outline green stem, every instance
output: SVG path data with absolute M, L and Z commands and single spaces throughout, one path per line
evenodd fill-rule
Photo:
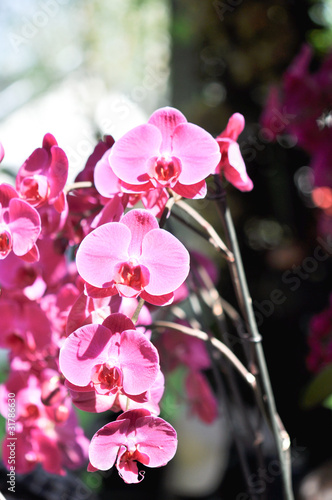
M 138 319 L 138 317 L 145 302 L 144 299 L 143 300 L 140 296 L 138 304 L 131 319 L 134 324 L 136 324 Z
M 232 253 L 222 240 L 211 224 L 203 217 L 191 206 L 181 199 L 176 201 L 176 206 L 178 206 L 195 220 L 196 220 L 201 227 L 203 227 L 210 237 L 209 240 L 213 245 L 214 247 L 219 249 L 224 254 L 228 261 L 232 262 L 234 261 L 234 257 Z
M 146 326 L 146 328 L 163 329 L 170 329 L 184 333 L 184 334 L 198 338 L 206 342 L 209 342 L 229 360 L 239 373 L 244 379 L 252 388 L 254 391 L 256 388 L 256 383 L 255 376 L 246 369 L 246 368 L 228 347 L 215 337 L 210 337 L 207 333 L 200 330 L 187 327 L 186 326 L 167 321 L 156 321 L 150 325 Z
M 235 258 L 234 262 L 229 262 L 234 284 L 249 334 L 255 360 L 251 360 L 251 363 L 257 364 L 257 377 L 262 390 L 262 395 L 261 400 L 264 403 L 276 444 L 278 456 L 281 468 L 281 476 L 285 500 L 294 500 L 291 481 L 291 473 L 288 453 L 289 453 L 290 442 L 289 437 L 282 424 L 277 412 L 272 388 L 261 342 L 261 336 L 258 331 L 253 309 L 251 296 L 250 295 L 240 253 L 235 230 L 230 212 L 226 204 L 225 199 L 221 198 L 219 205 L 219 212 L 221 216 L 225 230 L 229 246 Z M 219 176 L 216 180 L 217 188 L 220 187 Z M 252 365 L 251 369 L 256 375 L 256 369 Z
M 83 181 L 79 182 L 75 182 L 71 184 L 66 185 L 64 190 L 66 194 L 71 191 L 78 189 L 90 188 L 93 187 L 93 183 L 89 181 Z

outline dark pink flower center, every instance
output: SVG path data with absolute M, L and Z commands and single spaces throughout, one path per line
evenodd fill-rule
M 125 447 L 120 448 L 118 463 L 120 467 L 128 470 L 132 469 L 130 462 L 134 461 L 139 462 L 145 465 L 149 465 L 150 459 L 147 454 L 141 452 L 138 448 L 140 446 L 135 443 L 129 441 L 131 441 L 130 439 L 126 446 L 126 450 L 121 455 L 121 452 Z
M 30 403 L 31 404 L 27 404 L 22 415 L 23 417 L 34 420 L 39 418 L 40 414 L 38 406 L 34 404 Z
M 173 187 L 177 182 L 179 176 L 182 170 L 181 166 L 181 162 L 178 158 L 174 157 L 162 156 L 152 159 L 152 166 L 151 177 L 157 181 L 161 186 L 166 187 Z
M 102 393 L 109 392 L 116 393 L 122 386 L 122 374 L 121 370 L 117 367 L 113 366 L 109 366 L 108 362 L 100 365 L 96 365 L 93 370 L 92 377 L 92 381 L 95 386 L 96 390 L 99 388 Z
M 4 257 L 8 255 L 12 248 L 12 238 L 11 233 L 7 230 L 2 230 L 0 233 L 0 255 Z
M 22 198 L 34 207 L 39 206 L 46 201 L 50 191 L 48 182 L 46 177 L 37 175 L 30 177 L 25 177 L 22 181 L 20 187 L 20 194 Z
M 140 461 L 140 455 L 141 455 L 137 449 L 136 449 L 133 451 L 126 450 L 122 455 L 120 459 L 120 464 L 123 465 L 133 460 L 138 461 Z
M 125 285 L 134 289 L 135 290 L 140 291 L 148 285 L 149 281 L 149 275 L 148 271 L 145 267 L 135 263 L 131 260 L 127 261 L 129 262 L 122 263 L 118 265 L 115 275 L 114 280 L 116 284 L 121 285 Z

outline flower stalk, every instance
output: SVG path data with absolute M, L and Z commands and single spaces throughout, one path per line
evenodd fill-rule
M 248 330 L 252 354 L 249 360 L 251 366 L 251 371 L 256 374 L 258 385 L 262 393 L 258 400 L 264 405 L 268 419 L 275 441 L 281 469 L 281 478 L 283 487 L 283 491 L 285 500 L 294 500 L 292 488 L 289 454 L 290 442 L 288 435 L 285 430 L 278 415 L 273 392 L 261 341 L 261 336 L 258 331 L 244 269 L 233 222 L 231 214 L 226 202 L 225 196 L 223 196 L 221 182 L 219 176 L 215 175 L 215 182 L 217 189 L 221 194 L 218 200 L 218 210 L 222 221 L 226 236 L 227 243 L 235 258 L 234 261 L 229 261 L 230 270 L 242 313 Z

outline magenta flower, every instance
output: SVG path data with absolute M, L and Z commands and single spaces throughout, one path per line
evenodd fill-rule
M 161 418 L 153 416 L 147 409 L 125 411 L 117 419 L 98 430 L 91 440 L 89 451 L 90 463 L 88 467 L 88 471 L 103 470 L 108 470 L 115 464 L 120 475 L 126 483 L 138 483 L 144 478 L 144 473 L 138 471 L 137 461 L 149 467 L 162 467 L 174 457 L 177 446 L 177 437 L 176 432 L 172 426 Z
M 239 146 L 237 142 L 238 137 L 243 130 L 245 122 L 242 114 L 236 113 L 230 117 L 226 128 L 216 139 L 220 149 L 221 154 L 221 158 L 215 172 L 224 175 L 225 178 L 238 189 L 242 191 L 249 191 L 253 189 L 253 184 L 247 173 L 245 164 L 243 160 Z
M 38 420 L 37 425 L 25 425 L 24 427 L 17 429 L 15 435 L 17 439 L 16 444 L 15 469 L 17 474 L 25 474 L 30 472 L 40 465 L 46 471 L 52 474 L 62 475 L 66 475 L 66 469 L 76 469 L 82 467 L 87 460 L 89 439 L 84 436 L 83 428 L 79 427 L 76 415 L 72 407 L 68 418 L 65 422 L 55 423 L 46 418 Z M 10 449 L 7 445 L 12 437 L 8 434 L 3 441 L 2 452 L 3 463 L 9 470 L 12 456 L 10 453 Z
M 50 324 L 45 314 L 37 302 L 28 300 L 23 294 L 20 298 L 6 298 L 2 297 L 0 303 L 0 348 L 10 349 L 12 354 L 32 363 L 42 360 L 51 341 L 51 333 Z
M 109 295 L 119 294 L 125 297 L 135 297 L 140 296 L 152 304 L 163 305 L 170 302 L 173 298 L 173 293 L 185 280 L 189 271 L 189 254 L 185 247 L 170 233 L 159 228 L 156 218 L 144 210 L 131 210 L 118 222 L 107 223 L 100 226 L 85 237 L 78 250 L 76 260 L 78 272 L 87 283 L 97 288 L 110 288 Z
M 43 141 L 42 148 L 37 148 L 30 156 L 20 168 L 16 178 L 16 188 L 22 198 L 34 207 L 39 207 L 47 201 L 54 206 L 60 213 L 65 207 L 65 197 L 63 192 L 68 176 L 68 160 L 66 155 L 62 149 L 58 147 L 57 142 L 51 134 L 45 134 Z
M 159 403 L 164 393 L 164 377 L 160 369 L 155 381 L 148 390 L 139 395 L 125 394 L 120 386 L 111 393 L 101 394 L 96 391 L 92 382 L 88 385 L 84 387 L 75 386 L 66 380 L 65 385 L 69 391 L 72 402 L 75 406 L 84 411 L 95 413 L 100 413 L 110 410 L 116 413 L 132 409 L 144 408 L 157 415 L 160 411 Z
M 132 321 L 121 313 L 115 313 L 106 318 L 102 325 L 91 324 L 79 328 L 66 339 L 60 351 L 59 361 L 60 369 L 70 383 L 82 388 L 82 392 L 93 390 L 100 395 L 110 395 L 114 400 L 119 391 L 129 395 L 139 395 L 148 390 L 156 380 L 159 370 L 159 357 L 156 349 L 146 336 L 136 330 Z
M 38 250 L 35 244 L 39 236 L 41 229 L 41 224 L 40 217 L 37 211 L 27 203 L 19 198 L 17 193 L 14 188 L 7 184 L 0 184 L 0 260 L 6 258 L 11 251 L 16 255 L 30 262 L 38 260 L 39 256 Z
M 213 172 L 220 159 L 220 154 L 216 143 L 212 136 L 199 126 L 189 123 L 181 112 L 171 107 L 165 107 L 154 112 L 146 124 L 136 127 L 128 132 L 113 145 L 109 157 L 111 169 L 104 163 L 98 168 L 98 185 L 110 183 L 114 184 L 114 176 L 112 172 L 121 180 L 121 185 L 132 191 L 143 192 L 155 188 L 172 188 L 176 193 L 189 198 L 204 197 L 206 192 L 205 178 Z

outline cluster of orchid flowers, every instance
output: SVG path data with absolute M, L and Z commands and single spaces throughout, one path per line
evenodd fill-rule
M 311 173 L 310 180 L 312 187 L 311 198 L 314 205 L 320 208 L 320 216 L 318 220 L 318 231 L 328 235 L 331 231 L 332 199 L 332 172 L 329 160 L 332 152 L 332 96 L 331 89 L 332 67 L 332 52 L 327 53 L 316 71 L 311 71 L 314 54 L 314 50 L 309 44 L 305 43 L 284 74 L 280 85 L 274 85 L 270 88 L 265 106 L 260 119 L 261 125 L 269 131 L 270 138 L 275 141 L 279 135 L 286 134 L 290 135 L 295 144 L 306 152 L 309 157 L 309 164 Z M 276 127 L 276 115 L 281 118 Z
M 68 158 L 51 134 L 46 134 L 41 147 L 35 150 L 18 171 L 14 186 L 4 183 L 0 185 L 0 347 L 8 349 L 9 371 L 7 379 L 0 387 L 0 412 L 6 419 L 8 414 L 7 394 L 16 394 L 16 473 L 28 473 L 40 463 L 46 471 L 57 474 L 81 467 L 89 460 L 88 471 L 107 470 L 115 465 L 125 482 L 134 484 L 144 478 L 138 463 L 151 467 L 163 466 L 174 456 L 177 446 L 176 430 L 160 416 L 160 402 L 164 392 L 165 373 L 183 363 L 187 368 L 186 391 L 191 410 L 207 423 L 212 422 L 218 414 L 218 404 L 204 371 L 210 367 L 210 359 L 203 340 L 187 336 L 182 332 L 166 331 L 152 343 L 150 326 L 156 312 L 185 300 L 190 292 L 185 280 L 195 272 L 195 263 L 200 262 L 215 283 L 218 274 L 214 264 L 198 252 L 190 252 L 180 240 L 162 227 L 170 213 L 171 203 L 183 198 L 202 199 L 207 193 L 206 177 L 219 174 L 240 190 L 247 191 L 253 188 L 236 141 L 244 126 L 244 119 L 238 112 L 232 116 L 224 132 L 215 139 L 199 126 L 187 122 L 183 114 L 174 108 L 167 107 L 155 111 L 146 124 L 135 127 L 115 142 L 109 135 L 98 143 L 72 185 L 68 184 Z M 112 411 L 112 421 L 97 431 L 90 441 L 80 427 L 75 408 L 96 413 Z M 2 458 L 6 466 L 9 451 L 4 439 Z M 5 154 L 0 143 L 0 162 Z M 184 318 L 178 324 L 189 324 Z

